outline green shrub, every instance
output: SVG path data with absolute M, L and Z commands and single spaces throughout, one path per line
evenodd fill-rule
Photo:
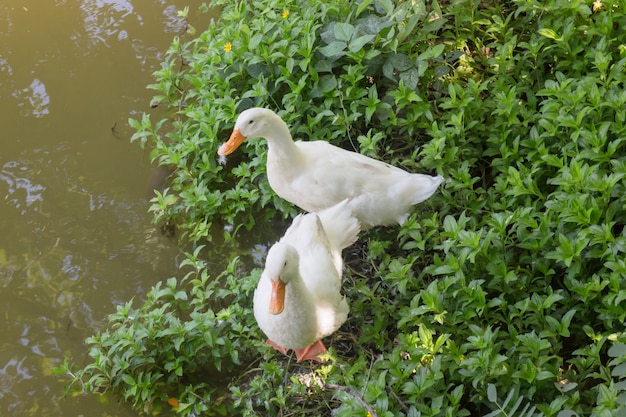
M 178 403 L 177 410 L 185 415 L 211 414 L 225 414 L 227 407 L 222 403 L 225 387 L 223 380 L 231 380 L 252 358 L 252 347 L 257 344 L 256 329 L 248 326 L 255 321 L 251 311 L 240 306 L 239 301 L 251 297 L 255 284 L 254 280 L 240 281 L 235 275 L 237 259 L 233 260 L 220 276 L 211 277 L 207 274 L 206 263 L 198 259 L 199 248 L 182 263 L 181 268 L 192 269 L 180 280 L 171 277 L 164 285 L 158 284 L 148 293 L 145 303 L 138 309 L 132 308 L 132 301 L 118 307 L 117 312 L 109 316 L 109 329 L 87 339 L 92 362 L 83 369 L 71 373 L 74 378 L 73 383 L 80 383 L 82 389 L 90 392 L 105 393 L 109 390 L 118 393 L 138 411 L 149 413 L 160 410 L 168 401 Z M 70 371 L 70 366 L 67 362 L 63 367 Z
M 176 301 L 177 290 L 168 283 L 170 309 L 154 323 L 156 332 L 174 327 L 194 349 L 180 360 L 187 380 L 176 374 L 176 339 L 158 344 L 157 335 L 134 337 L 124 309 L 111 317 L 113 333 L 104 332 L 91 338 L 93 363 L 76 376 L 107 385 L 136 405 L 162 403 L 170 397 L 182 398 L 189 407 L 178 411 L 254 415 L 364 415 L 395 416 L 534 415 L 613 415 L 626 410 L 625 360 L 626 276 L 625 122 L 626 118 L 626 10 L 620 1 L 549 0 L 424 2 L 420 1 L 298 2 L 286 11 L 268 1 L 214 2 L 223 7 L 221 19 L 196 39 L 184 43 L 176 39 L 151 88 L 159 91 L 153 103 L 168 106 L 174 116 L 153 123 L 148 115 L 130 123 L 138 130 L 133 138 L 151 149 L 153 159 L 174 169 L 170 187 L 152 201 L 156 221 L 178 225 L 188 240 L 209 240 L 213 224 L 233 224 L 226 237 L 261 225 L 264 220 L 293 217 L 297 210 L 273 194 L 264 175 L 266 143 L 251 140 L 225 166 L 219 163 L 215 150 L 228 137 L 238 113 L 249 106 L 267 106 L 279 112 L 296 138 L 323 139 L 411 170 L 445 175 L 446 181 L 435 196 L 423 203 L 402 227 L 369 231 L 347 254 L 344 290 L 351 304 L 350 320 L 332 337 L 331 363 L 320 367 L 297 366 L 264 347 L 252 316 L 250 293 L 261 271 L 229 270 L 215 281 L 195 278 L 200 285 Z M 145 346 L 151 362 L 112 372 L 116 343 Z M 226 392 L 208 388 L 203 369 L 219 364 L 233 375 Z M 157 287 L 133 321 L 148 321 L 163 304 L 154 297 L 166 288 Z M 196 324 L 190 312 L 202 303 L 201 315 L 217 327 Z M 218 308 L 223 299 L 231 300 L 226 310 Z M 139 383 L 149 376 L 150 388 Z

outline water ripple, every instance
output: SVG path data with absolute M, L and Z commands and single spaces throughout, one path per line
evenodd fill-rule
M 120 39 L 120 28 L 123 26 L 125 18 L 133 14 L 134 9 L 132 5 L 129 1 L 121 0 L 99 0 L 95 1 L 83 1 L 80 7 L 84 14 L 84 28 L 88 36 L 94 44 L 101 43 L 109 47 L 107 40 L 114 37 Z
M 0 171 L 0 181 L 5 182 L 8 186 L 8 191 L 5 197 L 5 200 L 12 203 L 18 210 L 19 208 L 23 216 L 29 207 L 36 202 L 41 203 L 43 200 L 43 193 L 47 188 L 40 184 L 34 182 L 23 176 L 30 170 L 29 166 L 18 161 L 9 161 L 3 165 Z
M 3 368 L 0 368 L 0 398 L 3 398 L 7 394 L 12 392 L 13 386 L 18 384 L 21 382 L 32 378 L 30 371 L 24 364 L 27 358 L 24 357 L 20 358 L 12 358 L 7 361 Z
M 12 96 L 20 101 L 18 107 L 24 108 L 23 112 L 25 116 L 32 115 L 36 117 L 42 117 L 50 113 L 48 106 L 50 103 L 50 98 L 46 90 L 45 84 L 39 79 L 35 78 L 31 83 L 30 86 L 16 91 L 12 93 Z

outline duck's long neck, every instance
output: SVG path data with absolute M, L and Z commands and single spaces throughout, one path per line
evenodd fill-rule
M 271 125 L 272 129 L 268 133 L 266 138 L 268 143 L 268 152 L 278 158 L 294 161 L 298 161 L 301 157 L 300 152 L 293 140 L 287 125 L 283 120 L 276 116 L 275 122 Z

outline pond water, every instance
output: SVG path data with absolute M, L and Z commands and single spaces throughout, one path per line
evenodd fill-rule
M 140 301 L 154 283 L 176 274 L 176 264 L 183 258 L 178 248 L 153 226 L 148 209 L 152 168 L 145 151 L 128 141 L 132 132 L 125 121 L 148 110 L 152 94 L 146 87 L 173 37 L 183 32 L 186 24 L 176 13 L 190 2 L 179 0 L 148 1 L 112 0 L 0 0 L 0 386 L 0 416 L 131 416 L 135 413 L 112 401 L 109 405 L 92 395 L 63 398 L 64 383 L 50 373 L 66 356 L 83 365 L 88 357 L 84 339 L 100 329 L 116 306 L 134 298 Z M 210 16 L 191 10 L 189 22 L 201 31 L 210 23 Z

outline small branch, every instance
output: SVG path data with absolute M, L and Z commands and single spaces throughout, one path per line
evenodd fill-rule
M 111 128 L 111 132 L 113 136 L 117 139 L 121 139 L 120 138 L 116 130 L 117 122 L 115 122 L 113 126 Z
M 194 392 L 193 391 L 189 391 L 190 393 L 191 394 L 201 401 L 202 403 L 206 404 L 206 403 L 205 399 L 200 396 Z
M 398 403 L 406 414 L 407 414 L 411 411 L 410 410 L 406 405 L 397 395 L 393 390 L 388 387 L 387 388 L 387 392 L 393 396 L 394 398 Z
M 365 391 L 370 379 L 371 373 L 373 367 L 374 361 L 374 357 L 372 353 L 368 351 L 372 359 L 370 362 L 370 366 L 368 372 L 367 378 L 363 388 L 363 392 L 361 394 L 362 398 L 365 394 Z
M 378 417 L 378 415 L 374 409 L 366 402 L 362 399 L 356 390 L 346 386 L 340 386 L 342 385 L 324 383 L 323 387 L 329 389 L 333 389 L 342 391 L 347 393 L 351 395 L 360 402 L 363 407 L 367 410 L 372 417 Z

